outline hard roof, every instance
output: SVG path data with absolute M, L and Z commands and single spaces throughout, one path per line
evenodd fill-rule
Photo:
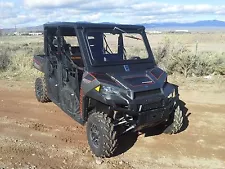
M 136 25 L 122 24 L 106 23 L 99 23 L 83 22 L 52 22 L 44 24 L 44 27 L 54 27 L 63 26 L 68 27 L 85 28 L 112 28 L 117 27 L 122 28 L 126 29 L 124 28 L 137 29 L 144 29 L 144 26 L 140 25 Z

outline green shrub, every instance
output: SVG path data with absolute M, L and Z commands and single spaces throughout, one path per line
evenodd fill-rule
M 0 63 L 1 77 L 10 77 L 20 79 L 30 79 L 36 76 L 40 73 L 39 72 L 33 68 L 33 62 L 32 64 L 33 59 L 33 55 L 38 54 L 43 54 L 43 48 L 41 44 L 35 43 L 24 43 L 22 44 L 5 44 L 1 46 L 0 47 Z
M 198 53 L 197 49 L 197 45 L 196 47 L 196 51 L 194 52 L 190 51 L 185 45 L 179 42 L 174 43 L 169 39 L 166 38 L 157 48 L 153 50 L 154 52 L 156 63 L 161 67 L 166 70 L 168 74 L 179 73 L 185 76 L 186 77 L 190 76 L 194 74 L 197 76 L 201 76 L 208 75 L 214 73 L 221 74 L 225 74 L 225 53 L 219 54 L 215 52 L 204 52 Z
M 9 53 L 7 49 L 0 47 L 0 71 L 3 71 L 7 69 L 10 63 Z
M 196 57 L 192 52 L 185 47 L 180 50 L 175 52 L 176 53 L 173 53 L 172 57 L 175 63 L 172 71 L 174 71 L 184 75 L 186 77 L 190 76 L 193 72 L 193 70 L 195 66 L 197 58 Z
M 214 69 L 215 69 L 215 73 L 222 75 L 225 75 L 225 52 L 221 53 L 218 57 L 218 61 Z

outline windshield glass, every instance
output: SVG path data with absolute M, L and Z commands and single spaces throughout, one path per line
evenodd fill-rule
M 147 60 L 149 57 L 149 55 L 144 42 L 143 36 L 141 33 L 133 32 L 128 32 L 120 29 L 115 31 L 115 27 L 113 30 L 96 31 L 96 30 L 87 32 L 87 38 L 91 53 L 92 57 L 92 61 L 93 60 L 95 64 L 106 64 L 121 63 L 123 64 L 128 62 L 132 60 L 132 61 L 136 60 L 137 62 L 143 60 Z

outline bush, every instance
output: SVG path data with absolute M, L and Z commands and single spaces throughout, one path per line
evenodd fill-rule
M 196 51 L 195 53 L 191 51 L 184 44 L 177 42 L 172 44 L 171 40 L 170 40 L 166 38 L 163 42 L 158 45 L 160 46 L 153 50 L 154 52 L 156 63 L 168 73 L 168 74 L 179 73 L 185 76 L 186 77 L 190 76 L 194 74 L 198 76 L 202 76 L 207 75 L 214 73 L 221 74 L 225 74 L 225 53 L 220 54 L 211 52 L 204 52 L 198 53 L 196 47 Z
M 193 69 L 196 58 L 193 53 L 189 50 L 188 50 L 186 46 L 180 43 L 173 44 L 169 39 L 165 39 L 164 42 L 161 43 L 157 49 L 155 49 L 155 53 L 154 54 L 156 58 L 156 62 L 159 66 L 167 71 L 168 74 L 173 74 L 171 73 L 177 72 L 182 74 L 186 77 L 191 74 L 192 69 Z
M 198 58 L 196 60 L 195 66 L 193 72 L 195 75 L 199 76 L 208 75 L 214 73 L 215 69 L 215 66 L 218 65 L 218 59 L 216 55 L 210 52 L 202 52 L 198 54 Z
M 225 75 L 225 52 L 223 53 L 219 56 L 218 63 L 215 67 L 215 71 L 216 73 L 221 75 Z
M 170 50 L 171 46 L 170 45 L 171 43 L 169 39 L 165 39 L 164 42 L 160 43 L 158 47 L 157 48 L 153 50 L 155 57 L 156 63 L 158 64 L 162 64 L 160 63 L 166 64 L 164 63 L 163 62 L 165 61 L 163 60 L 168 60 L 168 57 L 169 59 L 171 52 L 171 48 Z
M 30 79 L 38 75 L 40 73 L 35 69 L 33 67 L 33 55 L 36 54 L 43 54 L 43 49 L 42 44 L 32 43 L 26 44 L 28 43 L 25 43 L 21 44 L 5 44 L 0 46 L 0 66 L 1 76 L 3 77 L 12 78 L 10 77 L 21 79 L 19 78 L 26 79 Z
M 173 71 L 183 74 L 186 78 L 187 77 L 193 73 L 193 70 L 195 66 L 197 58 L 196 59 L 196 55 L 195 57 L 192 52 L 185 47 L 180 50 L 175 52 L 173 56 L 173 59 L 175 63 L 175 67 L 174 65 L 172 72 Z
M 8 53 L 7 49 L 3 48 L 0 48 L 0 71 L 3 71 L 7 69 L 10 63 L 9 52 Z

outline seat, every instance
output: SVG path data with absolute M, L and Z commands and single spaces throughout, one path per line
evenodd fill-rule
M 70 49 L 71 45 L 69 44 L 64 44 L 64 46 L 63 47 L 66 53 L 70 53 Z
M 79 46 L 73 46 L 73 48 L 72 46 L 70 50 L 71 54 L 71 58 L 76 65 L 80 67 L 84 67 L 84 66 L 80 50 Z M 78 70 L 78 77 L 79 85 L 82 80 L 83 72 L 82 70 Z
M 71 49 L 71 54 L 74 55 L 81 56 L 81 54 L 79 46 L 72 46 Z
M 79 46 L 73 46 L 73 48 L 72 46 L 70 50 L 71 54 L 71 58 L 74 62 L 76 64 L 80 67 L 84 67 L 83 62 L 81 55 L 80 49 Z

